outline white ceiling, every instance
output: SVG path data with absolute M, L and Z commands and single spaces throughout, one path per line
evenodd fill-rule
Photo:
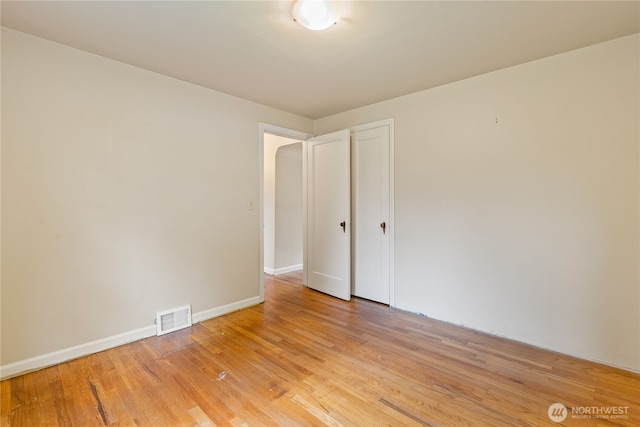
M 2 25 L 152 71 L 314 119 L 574 49 L 640 32 L 640 1 L 615 2 L 555 1 L 469 1 L 345 1 L 343 19 L 324 33 L 305 30 L 292 20 L 290 13 L 293 2 L 286 0 L 260 1 L 137 1 L 70 1 L 4 1 L 1 5 Z

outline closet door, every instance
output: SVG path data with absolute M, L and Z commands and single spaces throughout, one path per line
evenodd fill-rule
M 353 200 L 352 204 L 353 234 L 352 263 L 353 275 L 352 295 L 387 304 L 390 304 L 390 201 L 390 126 L 385 125 L 371 129 L 356 130 L 351 134 L 352 142 L 352 184 Z

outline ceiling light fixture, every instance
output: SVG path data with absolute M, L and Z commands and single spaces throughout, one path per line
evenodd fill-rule
M 312 30 L 324 30 L 335 24 L 340 17 L 338 7 L 337 1 L 327 0 L 297 0 L 294 5 L 292 14 L 295 21 L 306 28 Z

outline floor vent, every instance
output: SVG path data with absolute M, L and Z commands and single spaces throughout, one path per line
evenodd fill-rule
M 191 308 L 190 304 L 185 306 L 157 313 L 156 318 L 157 336 L 159 336 L 171 332 L 188 327 L 192 325 L 191 314 Z

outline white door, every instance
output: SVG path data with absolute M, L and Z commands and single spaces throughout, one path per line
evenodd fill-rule
M 307 287 L 347 300 L 351 297 L 350 271 L 351 260 L 350 253 L 351 234 L 350 199 L 350 140 L 349 129 L 313 138 L 307 141 Z
M 352 158 L 353 206 L 353 295 L 386 304 L 390 304 L 390 156 L 390 126 L 383 126 L 371 129 L 352 132 L 352 144 L 353 154 Z

